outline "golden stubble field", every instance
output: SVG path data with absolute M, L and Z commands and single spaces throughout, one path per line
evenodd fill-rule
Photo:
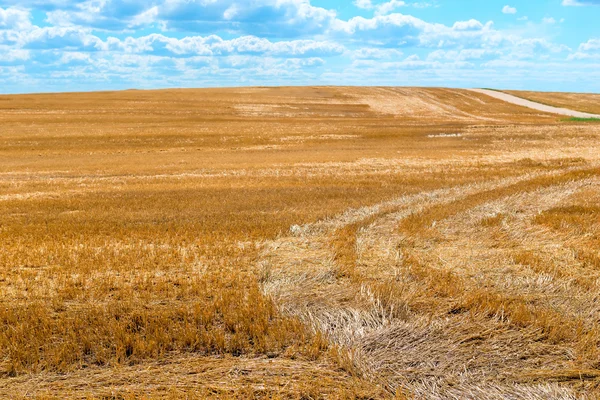
M 445 89 L 312 87 L 179 90 L 0 96 L 0 398 L 194 399 L 199 398 L 384 398 L 573 399 L 600 396 L 600 302 L 600 124 L 563 123 L 560 117 L 513 106 L 473 92 Z

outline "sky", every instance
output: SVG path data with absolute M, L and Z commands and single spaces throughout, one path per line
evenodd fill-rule
M 168 88 L 279 85 L 364 85 L 478 87 L 554 91 L 600 92 L 600 0 L 244 0 L 0 0 L 0 93 L 16 93 Z

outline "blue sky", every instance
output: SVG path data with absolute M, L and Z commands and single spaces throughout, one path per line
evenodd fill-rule
M 200 87 L 263 85 L 382 85 L 508 88 L 519 89 L 600 92 L 600 0 L 344 0 L 94 0 L 82 1 L 60 0 L 0 0 L 0 93 L 105 90 L 133 88 Z

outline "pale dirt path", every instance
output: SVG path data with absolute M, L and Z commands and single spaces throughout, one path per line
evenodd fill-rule
M 568 109 L 550 106 L 528 100 L 505 93 L 492 90 L 482 89 L 468 89 L 471 91 L 486 95 L 517 105 L 533 109 L 544 112 L 568 116 L 580 118 L 600 118 L 600 115 L 581 112 Z

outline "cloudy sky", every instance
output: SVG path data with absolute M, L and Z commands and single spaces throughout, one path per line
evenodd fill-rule
M 0 93 L 96 90 L 136 88 L 195 87 L 264 85 L 379 85 L 477 87 L 600 92 L 600 0 L 201 0 L 0 0 Z

